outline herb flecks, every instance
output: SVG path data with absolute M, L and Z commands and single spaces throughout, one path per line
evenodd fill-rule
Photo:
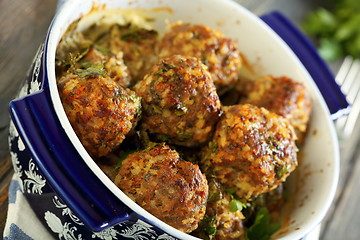
M 86 64 L 86 68 L 78 68 L 74 70 L 74 73 L 80 77 L 85 77 L 95 75 L 107 75 L 107 72 L 104 67 L 102 63 L 93 63 L 85 62 L 81 64 L 83 65 Z
M 254 221 L 253 225 L 250 226 L 247 232 L 247 238 L 250 240 L 266 240 L 270 239 L 273 234 L 280 229 L 281 225 L 277 222 L 271 222 L 271 216 L 267 208 L 265 207 L 261 207 L 263 208 L 260 208 L 255 217 L 255 221 Z

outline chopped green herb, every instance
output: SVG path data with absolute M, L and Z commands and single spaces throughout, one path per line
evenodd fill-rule
M 286 165 L 275 165 L 275 171 L 276 177 L 277 179 L 281 179 L 287 172 L 288 174 L 288 166 Z
M 214 140 L 212 140 L 211 145 L 211 149 L 213 153 L 217 151 L 218 147 L 218 143 Z M 234 192 L 235 194 L 235 191 Z
M 233 189 L 228 188 L 224 190 L 226 191 L 224 192 L 226 192 L 232 195 L 235 194 L 235 190 Z
M 205 228 L 205 231 L 210 235 L 215 235 L 216 233 L 216 227 L 214 226 L 209 226 Z
M 230 209 L 230 212 L 242 211 L 243 207 L 247 205 L 244 204 L 240 201 L 234 198 L 230 201 L 229 205 Z
M 111 53 L 109 49 L 103 46 L 101 46 L 96 44 L 95 43 L 94 48 L 99 51 L 103 54 L 109 56 L 111 55 Z
M 138 96 L 134 94 L 132 95 L 130 95 L 129 99 L 134 103 L 141 100 L 141 97 Z
M 265 207 L 261 207 L 263 208 L 260 208 L 256 215 L 255 220 L 252 226 L 251 225 L 247 231 L 247 238 L 250 240 L 268 240 L 275 232 L 279 230 L 281 226 L 280 223 L 277 223 L 271 222 L 271 217 L 269 212 L 267 208 Z
M 205 224 L 206 224 L 204 229 L 206 233 L 207 232 L 210 235 L 215 235 L 216 233 L 216 228 L 214 223 L 215 219 L 215 217 L 209 217 L 207 215 L 204 219 Z

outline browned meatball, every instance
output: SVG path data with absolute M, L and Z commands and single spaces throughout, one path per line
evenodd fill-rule
M 303 84 L 295 81 L 288 77 L 284 76 L 279 77 L 269 76 L 265 76 L 261 78 L 249 83 L 247 97 L 241 100 L 241 103 L 247 103 L 262 107 L 274 112 L 286 118 L 294 128 L 299 138 L 306 132 L 312 106 L 310 97 L 307 92 Z
M 125 63 L 129 69 L 134 82 L 140 81 L 143 77 L 149 70 L 156 61 L 155 47 L 157 40 L 157 32 L 152 30 L 148 30 L 131 24 L 124 26 L 115 25 L 110 29 L 109 44 L 109 48 L 112 53 L 117 54 L 122 51 Z
M 90 47 L 87 53 L 84 57 L 79 63 L 79 68 L 87 69 L 90 67 L 95 67 L 99 68 L 103 67 L 107 74 L 109 76 L 116 82 L 123 87 L 127 87 L 130 85 L 131 79 L 130 73 L 122 58 L 122 53 L 118 53 L 118 56 L 113 55 L 106 55 L 92 47 Z
M 160 60 L 158 64 L 153 67 L 150 73 L 146 75 L 144 79 L 136 84 L 134 88 L 137 94 L 142 97 L 143 114 L 142 127 L 162 140 L 166 140 L 172 143 L 184 146 L 196 146 L 207 142 L 211 137 L 214 126 L 220 115 L 220 102 L 215 87 L 205 66 L 196 58 L 174 55 L 174 56 Z
M 190 232 L 197 228 L 199 222 L 203 217 L 205 213 L 208 190 L 207 180 L 200 170 L 198 166 L 186 161 L 180 160 L 179 154 L 164 144 L 158 144 L 147 149 L 129 155 L 124 159 L 115 179 L 115 184 L 126 194 L 133 200 L 146 210 L 168 224 L 184 232 Z
M 159 41 L 158 47 L 159 57 L 167 57 L 176 54 L 200 58 L 203 63 L 207 66 L 217 89 L 221 93 L 234 86 L 238 79 L 238 73 L 241 67 L 242 63 L 241 57 L 236 45 L 233 40 L 224 36 L 220 31 L 214 30 L 206 26 L 179 22 L 177 22 L 172 24 L 167 28 L 163 37 Z
M 58 80 L 58 87 L 60 96 L 66 113 L 73 128 L 87 151 L 94 157 L 101 157 L 116 149 L 122 142 L 127 134 L 135 125 L 141 110 L 141 100 L 133 91 L 124 88 L 118 85 L 114 80 L 107 76 L 96 74 L 81 77 L 72 73 L 68 73 Z
M 227 188 L 234 189 L 238 198 L 251 199 L 258 195 L 269 191 L 277 187 L 279 183 L 283 182 L 290 173 L 294 170 L 297 165 L 297 148 L 295 144 L 295 134 L 293 129 L 284 118 L 263 108 L 259 108 L 252 105 L 246 104 L 244 105 L 235 105 L 224 108 L 224 114 L 221 118 L 216 127 L 213 139 L 203 151 L 203 157 L 202 161 L 206 170 L 213 172 L 216 179 Z

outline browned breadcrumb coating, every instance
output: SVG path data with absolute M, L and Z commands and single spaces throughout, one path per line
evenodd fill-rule
M 197 228 L 199 222 L 203 217 L 205 213 L 208 193 L 208 186 L 206 178 L 201 172 L 198 166 L 189 162 L 181 160 L 178 153 L 164 144 L 158 144 L 151 148 L 131 154 L 124 159 L 115 179 L 115 184 L 134 201 L 146 210 L 166 223 L 186 233 L 190 232 Z
M 155 48 L 156 43 L 158 35 L 156 31 L 146 29 L 129 24 L 125 26 L 114 25 L 110 30 L 109 48 L 112 53 L 117 54 L 122 51 L 125 63 L 129 69 L 134 82 L 136 82 L 142 79 L 156 61 Z
M 107 76 L 96 74 L 81 77 L 72 73 L 68 73 L 58 80 L 58 86 L 59 92 L 65 111 L 74 130 L 84 146 L 91 156 L 96 157 L 104 156 L 116 149 L 122 142 L 127 134 L 135 125 L 141 111 L 141 100 L 133 91 L 124 88 L 118 85 L 114 80 Z
M 249 104 L 243 105 L 235 105 L 223 108 L 224 113 L 217 125 L 214 135 L 208 146 L 204 148 L 202 163 L 207 171 L 213 172 L 216 179 L 226 188 L 234 189 L 238 198 L 251 199 L 258 195 L 269 191 L 277 187 L 279 183 L 283 182 L 290 173 L 294 170 L 297 165 L 297 148 L 295 144 L 295 134 L 293 129 L 284 118 L 263 108 L 259 108 Z
M 225 37 L 220 31 L 214 30 L 207 26 L 179 22 L 170 24 L 166 30 L 163 37 L 159 41 L 158 47 L 159 57 L 167 57 L 176 54 L 200 58 L 203 63 L 207 66 L 217 89 L 221 93 L 234 86 L 238 79 L 238 73 L 242 64 L 242 59 L 235 43 L 232 39 Z
M 86 55 L 79 62 L 79 68 L 98 67 L 97 65 L 103 66 L 108 75 L 118 84 L 123 87 L 127 87 L 130 85 L 131 79 L 130 73 L 122 58 L 122 53 L 120 52 L 117 56 L 113 55 L 106 55 L 92 47 L 88 51 Z
M 230 211 L 230 201 L 232 200 L 230 194 L 225 193 L 222 198 L 216 201 L 210 202 L 208 203 L 206 211 L 206 216 L 213 219 L 213 226 L 217 229 L 213 239 L 216 240 L 239 239 L 242 239 L 243 234 L 244 236 L 245 229 L 242 222 L 245 217 L 240 210 L 233 212 Z
M 306 132 L 307 126 L 310 116 L 312 106 L 310 97 L 305 87 L 302 83 L 297 82 L 288 77 L 284 76 L 277 77 L 271 76 L 265 76 L 256 80 L 249 84 L 249 91 L 246 98 L 242 99 L 240 103 L 247 103 L 262 107 L 274 112 L 286 118 L 294 128 L 299 138 L 300 136 Z
M 151 133 L 156 135 L 160 140 L 166 140 L 171 143 L 191 147 L 200 145 L 206 143 L 211 137 L 215 125 L 221 113 L 220 105 L 220 101 L 210 75 L 203 64 L 197 58 L 175 55 L 168 58 L 161 59 L 152 69 L 150 73 L 146 75 L 144 79 L 136 84 L 134 88 L 137 94 L 142 97 L 143 114 L 142 123 L 142 127 Z

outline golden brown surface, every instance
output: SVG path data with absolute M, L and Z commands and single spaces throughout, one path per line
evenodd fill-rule
M 235 43 L 230 38 L 226 38 L 220 31 L 214 30 L 204 25 L 199 25 L 177 22 L 168 26 L 163 37 L 159 41 L 158 47 L 159 57 L 168 57 L 177 54 L 199 58 L 208 68 L 219 94 L 234 86 L 238 79 L 238 73 L 242 63 L 240 54 Z
M 146 75 L 144 79 L 136 84 L 134 88 L 136 92 L 142 99 L 143 113 L 142 124 L 142 128 L 155 135 L 158 139 L 165 140 L 179 145 L 188 146 L 197 146 L 205 143 L 210 139 L 214 126 L 220 115 L 220 102 L 214 85 L 208 72 L 199 59 L 176 55 L 161 60 L 152 68 L 150 73 Z
M 261 78 L 249 83 L 247 97 L 241 100 L 241 103 L 247 103 L 262 107 L 274 112 L 286 118 L 296 131 L 298 136 L 305 134 L 310 116 L 312 106 L 310 97 L 304 85 L 285 76 L 276 77 L 272 76 L 265 76 Z
M 125 137 L 136 124 L 141 110 L 140 99 L 133 91 L 123 88 L 113 81 L 110 77 L 97 74 L 81 77 L 77 75 L 69 73 L 58 80 L 59 93 L 66 113 L 72 126 L 86 149 L 93 157 L 99 157 L 104 156 L 114 150 L 121 144 Z
M 206 178 L 201 172 L 198 166 L 180 159 L 179 154 L 164 144 L 160 144 L 145 150 L 131 154 L 124 159 L 115 179 L 115 184 L 126 194 L 133 200 L 149 212 L 170 225 L 184 232 L 190 232 L 197 228 L 199 221 L 203 218 L 208 194 L 208 187 Z
M 289 174 L 294 170 L 297 165 L 297 148 L 295 144 L 295 134 L 292 128 L 284 118 L 263 108 L 259 108 L 255 106 L 246 104 L 247 105 L 236 105 L 228 107 L 224 107 L 224 114 L 221 118 L 216 127 L 213 139 L 203 151 L 203 157 L 202 161 L 205 171 L 213 173 L 216 179 L 226 188 L 234 189 L 238 198 L 251 199 L 258 195 L 269 191 L 277 187 L 278 184 L 284 181 Z

